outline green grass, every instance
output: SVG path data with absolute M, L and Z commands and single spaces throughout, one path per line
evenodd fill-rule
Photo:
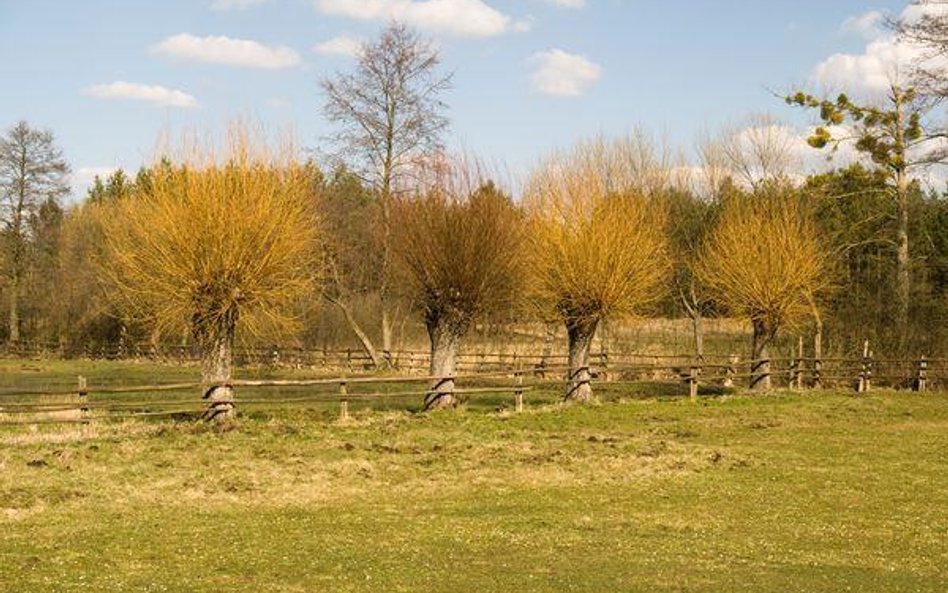
M 335 421 L 333 408 L 253 409 L 229 432 L 190 422 L 139 422 L 0 430 L 0 591 L 289 591 L 496 591 L 883 592 L 948 591 L 948 396 L 874 391 L 866 396 L 835 393 L 707 396 L 694 405 L 671 390 L 661 397 L 617 385 L 608 389 L 608 403 L 589 407 L 549 405 L 556 392 L 532 392 L 525 414 L 495 411 L 503 402 L 481 399 L 464 410 L 426 414 L 362 409 L 346 424 Z M 100 365 L 103 379 L 136 381 L 162 369 Z M 44 373 L 82 374 L 66 363 Z M 3 388 L 16 383 L 10 371 Z

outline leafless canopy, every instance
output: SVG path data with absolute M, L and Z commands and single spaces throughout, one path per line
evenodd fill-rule
M 359 51 L 357 69 L 352 73 L 339 73 L 323 80 L 321 84 L 326 96 L 324 115 L 339 128 L 333 137 L 342 157 L 362 174 L 366 180 L 386 196 L 393 190 L 405 171 L 409 170 L 415 159 L 425 152 L 441 147 L 441 135 L 449 123 L 444 113 L 446 106 L 440 95 L 451 87 L 451 75 L 442 76 L 437 70 L 440 60 L 437 48 L 404 25 L 394 23 L 385 30 L 377 41 L 364 44 Z
M 913 45 L 921 50 L 913 65 L 911 84 L 922 90 L 925 95 L 937 99 L 948 97 L 948 86 L 945 76 L 948 65 L 948 0 L 914 0 L 904 12 L 901 18 L 890 18 L 885 21 L 888 26 L 902 41 Z

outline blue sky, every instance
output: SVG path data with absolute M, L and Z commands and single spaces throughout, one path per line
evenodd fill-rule
M 864 82 L 886 47 L 875 27 L 878 12 L 899 14 L 906 1 L 819 0 L 323 0 L 0 0 L 0 112 L 4 129 L 21 119 L 53 131 L 76 172 L 74 185 L 83 186 L 93 172 L 117 166 L 133 169 L 150 159 L 161 131 L 218 128 L 236 116 L 250 116 L 272 127 L 292 125 L 305 145 L 316 149 L 329 128 L 321 115 L 320 77 L 353 67 L 352 56 L 315 50 L 315 46 L 337 38 L 370 39 L 393 16 L 407 21 L 438 41 L 446 71 L 454 71 L 454 89 L 446 95 L 453 123 L 447 143 L 519 172 L 551 150 L 595 133 L 620 134 L 639 124 L 687 150 L 698 132 L 738 122 L 749 113 L 768 112 L 800 127 L 804 122 L 769 93 L 800 85 L 817 86 Z

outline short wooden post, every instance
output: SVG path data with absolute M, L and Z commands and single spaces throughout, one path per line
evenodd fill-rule
M 803 390 L 803 384 L 804 350 L 804 343 L 803 336 L 798 336 L 798 343 L 795 374 L 795 386 L 797 390 Z
M 346 353 L 346 365 L 348 373 L 352 373 L 353 371 L 352 351 L 351 348 L 347 348 Z M 391 359 L 386 358 L 386 361 L 389 361 Z
M 796 381 L 799 370 L 799 358 L 795 357 L 791 358 L 788 370 L 788 388 L 793 391 L 796 387 Z
M 78 376 L 78 396 L 80 417 L 84 417 L 88 415 L 89 409 L 87 406 L 88 402 L 88 392 L 87 379 L 83 376 Z
M 608 381 L 608 372 L 609 358 L 607 350 L 604 349 L 599 352 L 600 365 L 599 378 L 603 381 Z
M 348 400 L 347 381 L 341 381 L 339 389 L 340 401 L 340 420 L 346 420 L 349 418 L 348 405 Z
M 922 356 L 918 362 L 916 374 L 916 378 L 914 387 L 916 392 L 922 392 L 926 391 L 927 385 L 927 373 L 928 365 L 926 357 Z
M 697 401 L 698 389 L 698 378 L 700 371 L 699 367 L 691 365 L 687 379 L 689 390 L 689 398 L 693 401 Z
M 869 341 L 865 339 L 863 346 L 863 350 L 860 367 L 860 370 L 857 382 L 857 387 L 856 389 L 858 393 L 863 393 L 869 390 Z
M 725 370 L 725 376 L 722 385 L 726 388 L 732 388 L 734 385 L 734 376 L 736 373 L 736 367 L 738 363 L 738 356 L 734 354 L 731 354 L 728 359 L 728 364 Z
M 818 389 L 822 388 L 822 331 L 817 331 L 814 336 L 814 349 L 813 372 L 812 380 L 814 389 Z
M 515 402 L 515 411 L 519 413 L 523 411 L 523 373 L 518 369 L 516 377 Z

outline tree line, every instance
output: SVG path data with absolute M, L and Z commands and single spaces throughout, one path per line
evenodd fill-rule
M 858 163 L 801 179 L 792 175 L 792 153 L 771 121 L 758 120 L 746 131 L 729 130 L 699 143 L 700 173 L 689 174 L 642 130 L 617 138 L 595 137 L 550 155 L 535 167 L 515 194 L 475 160 L 446 155 L 440 139 L 448 124 L 443 99 L 452 77 L 440 73 L 437 48 L 406 27 L 395 24 L 362 48 L 355 71 L 325 78 L 325 113 L 339 131 L 331 140 L 335 158 L 321 163 L 302 159 L 292 143 L 273 143 L 250 125 L 234 125 L 224 141 L 183 144 L 132 175 L 120 170 L 94 182 L 84 199 L 64 207 L 69 169 L 51 134 L 20 121 L 0 139 L 6 341 L 113 342 L 125 339 L 191 341 L 204 350 L 204 379 L 212 383 L 228 380 L 235 341 L 243 339 L 280 343 L 312 341 L 332 308 L 378 368 L 387 365 L 398 318 L 417 316 L 431 339 L 431 376 L 451 377 L 462 342 L 476 322 L 512 323 L 527 320 L 558 324 L 567 331 L 570 372 L 566 397 L 582 401 L 592 397 L 587 360 L 592 337 L 604 321 L 638 315 L 689 317 L 693 322 L 696 357 L 703 356 L 702 319 L 726 314 L 747 319 L 757 387 L 766 388 L 768 348 L 786 330 L 814 332 L 839 348 L 867 337 L 891 345 L 894 352 L 943 354 L 948 341 L 937 323 L 948 311 L 948 205 L 943 192 L 923 186 L 912 173 L 941 160 L 939 133 L 931 124 L 937 88 L 893 83 L 887 101 L 862 104 L 843 94 L 829 99 L 793 91 L 785 102 L 819 114 L 809 144 L 816 150 L 832 150 L 848 142 L 862 158 Z M 450 385 L 440 385 L 426 403 L 431 407 L 455 405 Z M 212 391 L 224 416 L 231 412 L 232 393 Z M 914 34 L 902 22 L 900 34 Z

